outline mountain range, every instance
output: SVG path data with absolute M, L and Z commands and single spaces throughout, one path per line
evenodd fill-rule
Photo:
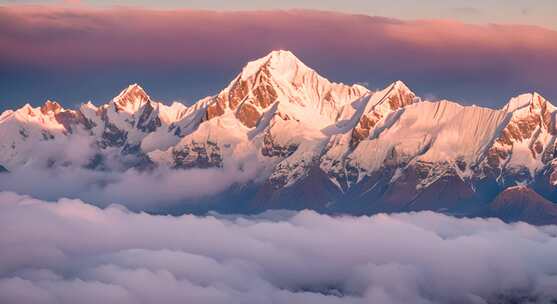
M 290 52 L 280 50 L 248 63 L 231 83 L 216 95 L 204 98 L 190 106 L 176 102 L 166 105 L 153 99 L 137 84 L 130 85 L 110 101 L 100 107 L 88 102 L 75 109 L 66 109 L 56 102 L 48 101 L 40 107 L 25 106 L 16 110 L 8 110 L 0 115 L 0 172 L 7 174 L 36 162 L 39 156 L 38 144 L 78 136 L 86 138 L 95 152 L 84 163 L 69 159 L 48 159 L 47 167 L 78 166 L 91 170 L 126 170 L 130 168 L 147 171 L 162 167 L 183 170 L 233 167 L 241 171 L 248 167 L 257 167 L 250 180 L 237 183 L 225 190 L 204 199 L 206 208 L 230 212 L 258 212 L 270 209 L 311 209 L 328 213 L 372 214 L 379 212 L 397 212 L 429 210 L 463 216 L 496 216 L 508 221 L 522 220 L 538 224 L 557 224 L 557 184 L 556 107 L 538 93 L 527 93 L 513 98 L 500 109 L 462 105 L 448 100 L 428 101 L 417 96 L 400 80 L 381 90 L 372 91 L 360 85 L 348 85 L 331 82 L 306 65 Z M 187 211 L 188 204 L 183 204 L 181 211 Z

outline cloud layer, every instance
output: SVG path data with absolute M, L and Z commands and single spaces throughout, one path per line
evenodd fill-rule
M 488 105 L 501 105 L 507 98 L 520 92 L 536 90 L 550 98 L 557 99 L 557 89 L 554 84 L 557 67 L 557 32 L 537 27 L 513 25 L 471 25 L 448 21 L 405 21 L 377 17 L 310 11 L 281 11 L 225 12 L 182 10 L 161 11 L 144 9 L 116 8 L 102 10 L 62 7 L 9 6 L 0 8 L 0 66 L 4 71 L 1 81 L 1 102 L 15 104 L 30 100 L 36 103 L 47 97 L 62 99 L 65 103 L 80 102 L 86 99 L 106 100 L 127 83 L 140 82 L 156 96 L 168 100 L 179 98 L 190 102 L 196 98 L 218 91 L 233 77 L 248 60 L 261 57 L 271 50 L 280 48 L 292 50 L 305 62 L 332 79 L 351 83 L 368 82 L 373 90 L 398 79 L 404 80 L 422 96 L 442 97 Z
M 511 299 L 543 303 L 557 299 L 557 226 L 535 227 L 520 223 L 511 225 L 492 219 L 458 219 L 430 212 L 366 217 L 331 217 L 308 211 L 297 213 L 268 213 L 258 217 L 199 217 L 188 215 L 176 217 L 132 213 L 118 206 L 100 209 L 77 200 L 62 199 L 57 202 L 49 203 L 3 191 L 0 195 L 0 302 L 5 303 L 112 303 L 469 303 L 504 302 Z
M 28 161 L 25 165 L 15 168 L 8 174 L 0 174 L 0 191 L 11 191 L 49 200 L 54 200 L 64 197 L 79 198 L 99 206 L 106 206 L 113 203 L 121 204 L 133 210 L 160 213 L 172 211 L 183 212 L 172 208 L 208 208 L 197 201 L 204 198 L 217 195 L 234 185 L 247 183 L 256 179 L 261 170 L 259 163 L 254 161 L 251 154 L 244 155 L 242 159 L 228 158 L 224 161 L 222 168 L 177 170 L 164 166 L 158 166 L 150 170 L 140 170 L 123 166 L 128 159 L 120 153 L 120 149 L 108 149 L 102 151 L 106 170 L 89 170 L 87 166 L 99 151 L 91 141 L 91 137 L 76 133 L 66 137 L 61 137 L 48 141 L 40 141 L 32 146 Z M 199 206 L 188 206 L 188 202 Z

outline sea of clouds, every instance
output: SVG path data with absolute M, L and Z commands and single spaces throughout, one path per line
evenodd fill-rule
M 102 207 L 115 203 L 121 204 L 135 211 L 164 212 L 173 207 L 191 203 L 195 204 L 199 199 L 218 194 L 237 184 L 244 184 L 255 179 L 261 170 L 249 154 L 245 159 L 225 158 L 223 168 L 193 168 L 186 170 L 176 170 L 163 165 L 147 170 L 141 170 L 125 165 L 126 158 L 120 153 L 120 149 L 108 149 L 102 150 L 104 168 L 89 169 L 88 165 L 100 151 L 95 145 L 93 137 L 80 134 L 73 134 L 67 137 L 60 136 L 53 140 L 36 142 L 25 164 L 11 169 L 9 173 L 0 175 L 0 191 L 7 191 L 30 195 L 43 200 L 56 200 L 60 198 L 77 198 Z
M 354 217 L 321 215 L 311 211 L 293 212 L 270 212 L 257 216 L 166 216 L 132 212 L 117 204 L 103 209 L 77 200 L 64 199 L 48 202 L 9 192 L 0 192 L 0 303 L 505 303 L 512 300 L 537 303 L 555 303 L 557 296 L 557 226 L 537 227 L 522 223 L 508 224 L 496 219 L 461 219 L 430 212 Z

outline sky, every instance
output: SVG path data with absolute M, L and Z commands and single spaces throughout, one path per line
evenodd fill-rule
M 217 93 L 228 84 L 248 61 L 261 57 L 275 49 L 289 49 L 308 65 L 330 80 L 347 83 L 361 83 L 372 89 L 381 89 L 396 80 L 402 80 L 419 95 L 427 99 L 451 99 L 462 103 L 499 107 L 512 97 L 521 93 L 537 91 L 551 100 L 557 100 L 554 71 L 557 71 L 557 26 L 554 1 L 421 1 L 418 7 L 413 1 L 281 1 L 280 5 L 273 1 L 158 1 L 156 5 L 149 1 L 0 1 L 0 111 L 29 103 L 40 106 L 47 98 L 57 100 L 69 107 L 91 100 L 97 104 L 106 102 L 130 83 L 140 83 L 153 98 L 168 103 L 175 100 L 190 104 L 203 97 Z
M 182 8 L 224 10 L 265 10 L 298 8 L 324 10 L 380 16 L 411 20 L 418 19 L 452 19 L 470 23 L 501 23 L 538 25 L 550 28 L 557 29 L 557 19 L 555 15 L 557 11 L 557 4 L 552 0 L 459 0 L 421 0 L 417 6 L 415 0 L 346 0 L 342 1 L 328 0 L 285 0 L 281 1 L 265 0 L 237 0 L 233 1 L 225 0 L 162 0 L 158 1 L 140 0 L 69 0 L 65 1 L 55 0 L 0 0 L 0 3 L 9 4 L 17 3 L 36 4 L 60 4 L 73 5 L 77 4 L 98 7 L 125 6 L 161 9 L 173 9 Z

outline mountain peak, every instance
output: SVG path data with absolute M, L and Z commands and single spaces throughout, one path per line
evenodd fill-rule
M 502 108 L 508 112 L 512 112 L 519 109 L 527 107 L 531 109 L 539 109 L 547 107 L 554 109 L 555 107 L 547 100 L 543 96 L 536 92 L 528 93 L 519 95 L 510 99 L 508 103 Z
M 551 108 L 552 110 L 555 109 L 555 106 L 549 101 L 543 97 L 543 96 L 536 92 L 535 92 L 533 93 L 532 94 L 532 103 L 534 107 L 539 108 Z
M 146 92 L 145 91 L 139 84 L 135 83 L 133 83 L 123 90 L 121 92 L 115 99 L 120 99 L 130 95 L 137 96 L 141 95 L 142 96 L 147 96 Z
M 401 80 L 397 80 L 392 84 L 393 88 L 398 89 L 405 91 L 409 91 L 411 92 L 410 88 L 402 81 Z
M 62 109 L 61 105 L 58 102 L 49 100 L 47 100 L 41 107 L 40 109 L 41 113 L 45 114 L 46 115 L 50 113 L 56 114 L 63 110 Z
M 370 110 L 372 109 L 378 111 L 393 111 L 419 101 L 415 94 L 403 81 L 397 80 L 390 85 L 382 91 L 378 92 L 378 97 L 381 97 L 376 103 L 372 102 L 370 106 L 372 106 Z
M 353 130 L 350 144 L 353 148 L 369 136 L 371 130 L 375 127 L 377 123 L 390 113 L 399 109 L 420 101 L 420 99 L 401 81 L 399 80 L 394 82 L 383 90 L 368 94 L 367 102 L 363 110 L 362 114 Z
M 276 102 L 282 103 L 281 111 L 289 111 L 291 115 L 287 115 L 291 118 L 300 119 L 302 116 L 314 121 L 331 122 L 337 120 L 341 107 L 366 94 L 368 90 L 361 86 L 350 86 L 339 83 L 333 83 L 321 76 L 298 59 L 292 52 L 283 50 L 275 50 L 263 57 L 249 62 L 245 65 L 240 74 L 223 90 L 214 98 L 214 102 L 208 106 L 204 120 L 208 120 L 223 115 L 226 109 L 232 110 L 240 121 L 249 128 L 255 127 L 263 112 Z
M 266 69 L 271 73 L 277 76 L 281 75 L 287 78 L 292 78 L 294 74 L 298 72 L 300 69 L 311 70 L 290 51 L 282 50 L 275 50 L 261 58 L 251 61 L 244 67 L 240 76 L 243 79 L 247 79 L 258 73 L 260 71 Z
M 292 51 L 279 49 L 280 50 L 275 50 L 271 51 L 267 56 L 264 57 L 275 58 L 284 58 L 299 59 L 291 52 Z
M 274 65 L 278 65 L 286 63 L 290 63 L 294 62 L 297 63 L 302 63 L 291 51 L 285 50 L 273 50 L 275 51 L 271 51 L 267 56 L 263 57 L 268 59 L 269 64 Z
M 550 201 L 546 199 L 529 187 L 520 185 L 520 186 L 509 187 L 497 195 L 497 197 L 489 204 L 489 215 L 498 217 L 508 222 L 523 221 L 540 225 L 554 224 L 557 223 L 557 206 Z
M 141 86 L 136 83 L 129 85 L 126 89 L 122 90 L 120 94 L 113 99 L 113 103 L 114 102 L 118 110 L 122 110 L 134 112 L 138 110 L 141 106 L 151 100 L 149 96 Z

